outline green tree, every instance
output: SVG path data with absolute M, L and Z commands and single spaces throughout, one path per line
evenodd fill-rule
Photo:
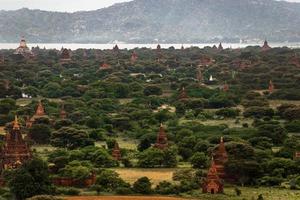
M 33 124 L 31 128 L 29 130 L 29 134 L 31 139 L 35 142 L 39 144 L 48 144 L 50 142 L 51 130 L 49 126 L 45 124 Z
M 48 167 L 47 163 L 42 160 L 36 158 L 26 163 L 18 169 L 13 172 L 8 179 L 8 185 L 12 193 L 15 195 L 16 199 L 21 200 L 37 195 L 46 194 L 52 194 L 54 189 L 50 180 L 48 171 Z
M 152 192 L 151 185 L 152 187 L 152 185 L 148 177 L 141 177 L 143 178 L 139 178 L 136 182 L 135 181 L 133 185 L 133 189 L 136 193 L 145 194 L 151 194 Z

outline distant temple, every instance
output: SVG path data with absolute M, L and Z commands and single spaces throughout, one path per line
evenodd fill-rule
M 222 136 L 220 142 L 220 143 L 216 151 L 214 153 L 213 151 L 213 156 L 215 164 L 216 170 L 217 168 L 218 176 L 223 179 L 226 177 L 226 176 L 224 168 L 225 163 L 228 161 L 228 156 L 226 151 L 224 141 Z
M 17 116 L 16 116 L 14 121 L 12 124 L 12 129 L 5 136 L 4 141 L 4 145 L 2 146 L 0 155 L 1 157 L 1 166 L 0 164 L 1 171 L 8 169 L 14 169 L 20 166 L 25 162 L 32 158 L 32 155 L 29 147 L 25 142 L 22 137 L 20 124 L 19 124 Z
M 117 44 L 113 47 L 113 51 L 114 51 L 118 52 L 119 50 L 119 48 Z
M 295 152 L 294 159 L 295 160 L 296 160 L 300 159 L 300 152 Z
M 121 156 L 121 150 L 120 150 L 118 142 L 115 142 L 114 148 L 112 152 L 112 156 L 115 160 L 120 161 L 122 157 Z
M 137 53 L 134 51 L 133 52 L 131 56 L 131 63 L 135 63 L 137 61 L 138 57 Z
M 267 51 L 271 49 L 271 48 L 268 44 L 267 40 L 265 40 L 263 45 L 261 49 L 263 51 Z
M 213 64 L 214 62 L 215 61 L 211 58 L 207 56 L 203 56 L 205 55 L 201 56 L 200 60 L 199 61 L 199 66 L 208 66 Z
M 218 47 L 218 50 L 221 51 L 223 50 L 223 47 L 221 42 Z
M 69 50 L 65 48 L 63 48 L 61 52 L 60 58 L 60 62 L 63 63 L 67 63 L 71 61 L 71 54 Z
M 158 50 L 156 51 L 160 51 L 161 50 L 161 46 L 162 45 L 158 44 L 156 49 Z
M 20 42 L 20 43 L 19 47 L 15 50 L 14 54 L 17 55 L 21 55 L 25 58 L 32 58 L 34 56 L 32 52 L 28 47 L 26 43 L 26 41 L 23 37 Z
M 211 165 L 206 178 L 203 183 L 202 188 L 203 193 L 210 193 L 212 194 L 223 193 L 223 190 L 224 186 L 223 182 L 218 175 L 217 166 L 215 163 L 214 159 L 212 159 Z
M 273 84 L 272 80 L 270 80 L 269 85 L 269 93 L 273 93 L 275 88 L 274 84 Z
M 45 112 L 44 108 L 41 101 L 39 101 L 35 114 L 30 118 L 26 121 L 26 127 L 29 128 L 32 126 L 37 119 L 43 117 L 47 117 L 46 113 Z
M 199 85 L 202 85 L 204 83 L 204 79 L 200 66 L 197 71 L 197 78 Z
M 185 87 L 182 87 L 182 88 L 179 95 L 178 99 L 182 101 L 189 99 L 188 98 L 188 97 Z
M 60 119 L 66 119 L 67 117 L 67 113 L 64 108 L 64 104 L 63 103 L 60 111 Z
M 160 126 L 159 133 L 158 133 L 156 142 L 154 146 L 156 148 L 163 150 L 167 148 L 168 146 L 168 141 L 167 136 L 164 129 L 163 125 L 161 124 Z
M 5 58 L 3 54 L 0 54 L 0 64 L 4 64 L 5 62 Z
M 100 65 L 99 70 L 104 70 L 112 68 L 111 67 L 109 64 L 105 63 L 104 63 Z
M 229 90 L 229 86 L 225 80 L 225 84 L 224 84 L 222 89 L 224 93 L 225 92 L 228 92 Z

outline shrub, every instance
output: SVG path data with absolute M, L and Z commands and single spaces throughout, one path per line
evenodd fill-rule
M 134 192 L 142 194 L 151 194 L 152 192 L 151 185 L 152 187 L 152 185 L 148 177 L 143 177 L 139 179 L 133 184 L 133 188 Z
M 240 112 L 240 110 L 239 109 L 225 108 L 223 109 L 219 109 L 221 110 L 216 111 L 216 115 L 217 115 L 229 118 L 234 118 L 238 116 L 239 116 Z
M 179 194 L 178 193 L 177 187 L 172 184 L 172 183 L 166 181 L 162 181 L 164 182 L 160 182 L 157 186 L 156 185 L 155 192 L 162 195 Z
M 132 189 L 129 187 L 117 187 L 115 190 L 116 194 L 121 195 L 128 195 L 133 193 Z
M 28 200 L 64 200 L 62 198 L 54 197 L 56 196 L 44 195 L 37 195 L 39 196 L 35 196 L 27 199 Z

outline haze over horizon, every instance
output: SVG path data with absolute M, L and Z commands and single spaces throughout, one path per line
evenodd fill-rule
M 51 11 L 68 12 L 85 11 L 94 10 L 110 6 L 116 3 L 127 2 L 133 0 L 77 0 L 64 0 L 66 1 L 58 0 L 1 0 L 1 10 L 15 10 L 23 8 L 36 9 Z M 300 0 L 286 0 L 284 1 L 295 2 L 299 2 L 300 4 Z

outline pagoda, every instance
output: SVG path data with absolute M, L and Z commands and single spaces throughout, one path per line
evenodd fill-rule
M 224 167 L 225 164 L 228 160 L 228 154 L 227 154 L 225 146 L 223 137 L 221 137 L 219 146 L 215 152 L 213 152 L 213 156 L 215 164 L 216 170 L 217 168 L 218 176 L 223 179 L 226 177 Z
M 215 163 L 214 159 L 212 157 L 212 160 L 210 168 L 209 168 L 207 176 L 203 183 L 202 188 L 203 193 L 207 193 L 216 194 L 223 193 L 223 190 L 224 186 L 223 181 L 218 175 L 217 166 Z
M 104 63 L 100 65 L 99 70 L 104 70 L 112 68 L 111 67 L 109 64 L 105 63 Z
M 36 120 L 37 119 L 43 117 L 47 117 L 46 113 L 41 101 L 39 101 L 35 114 L 30 118 L 28 118 L 28 120 L 26 122 L 26 126 L 27 128 L 31 128 L 31 127 L 34 123 Z
M 60 111 L 60 117 L 62 120 L 67 118 L 67 113 L 64 108 L 64 104 L 63 103 Z
M 162 45 L 158 44 L 156 49 L 158 50 L 156 51 L 161 51 L 161 46 Z
M 220 43 L 218 47 L 218 50 L 221 51 L 224 49 L 222 45 L 222 43 Z
M 20 55 L 24 57 L 25 58 L 32 58 L 33 56 L 33 55 L 32 51 L 28 48 L 26 41 L 24 38 L 25 37 L 23 37 L 20 42 L 20 43 L 19 47 L 15 50 L 14 54 L 16 55 Z
M 5 136 L 4 140 L 4 144 L 1 149 L 1 163 L 0 168 L 1 166 L 1 171 L 8 169 L 14 169 L 20 166 L 25 162 L 32 158 L 32 155 L 29 147 L 25 142 L 22 136 L 21 132 L 21 128 L 16 115 L 15 119 L 12 124 L 12 128 Z
M 168 146 L 168 141 L 167 136 L 164 129 L 163 124 L 161 124 L 160 127 L 159 132 L 157 136 L 156 143 L 155 142 L 154 147 L 162 150 L 166 149 Z
M 60 58 L 60 62 L 63 63 L 67 63 L 71 61 L 71 54 L 69 50 L 65 48 L 63 48 L 61 52 Z
M 112 156 L 115 160 L 120 161 L 122 157 L 121 156 L 121 152 L 118 142 L 115 142 L 114 148 L 112 152 Z
M 225 92 L 228 92 L 229 90 L 229 86 L 225 80 L 225 84 L 224 84 L 222 89 L 224 93 Z
M 119 50 L 119 48 L 117 44 L 113 47 L 113 51 L 118 52 Z
M 135 63 L 137 61 L 138 57 L 137 53 L 134 51 L 133 52 L 131 56 L 131 63 Z
M 183 101 L 188 99 L 188 97 L 185 87 L 182 87 L 182 88 L 179 95 L 179 100 Z
M 268 44 L 267 40 L 265 40 L 263 45 L 261 49 L 263 52 L 266 51 L 270 50 L 271 48 Z
M 199 85 L 203 85 L 204 79 L 200 66 L 197 71 L 197 78 Z
M 269 83 L 269 87 L 268 90 L 269 88 L 269 93 L 273 93 L 275 88 L 274 84 L 273 83 L 271 79 Z

